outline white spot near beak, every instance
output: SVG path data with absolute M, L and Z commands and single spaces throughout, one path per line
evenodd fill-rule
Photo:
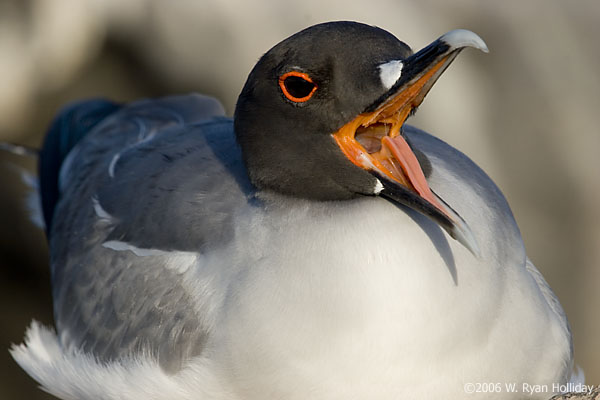
M 402 72 L 403 66 L 402 61 L 398 60 L 393 60 L 380 65 L 379 64 L 380 77 L 383 87 L 389 90 L 396 82 L 400 77 Z
M 376 195 L 380 193 L 384 188 L 380 180 L 378 179 L 376 179 L 376 183 L 374 188 L 373 193 L 374 194 Z

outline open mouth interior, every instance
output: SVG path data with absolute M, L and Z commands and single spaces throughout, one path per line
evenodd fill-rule
M 406 143 L 400 132 L 400 128 L 405 119 L 396 114 L 395 118 L 386 118 L 382 121 L 377 121 L 366 126 L 360 125 L 354 133 L 354 140 L 360 144 L 368 154 L 374 164 L 385 168 L 378 168 L 391 178 L 412 190 L 416 190 L 407 175 L 406 166 L 397 158 L 398 154 L 394 150 L 395 142 L 402 142 Z
M 371 155 L 380 151 L 382 147 L 382 143 L 381 142 L 384 136 L 388 136 L 391 128 L 391 124 L 380 123 L 376 123 L 365 127 L 361 126 L 356 130 L 355 134 L 355 138 L 365 149 Z

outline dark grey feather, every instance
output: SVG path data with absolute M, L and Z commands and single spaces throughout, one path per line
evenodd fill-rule
M 251 188 L 247 180 L 233 133 L 231 120 L 222 116 L 222 110 L 216 101 L 199 95 L 138 102 L 126 106 L 99 124 L 74 149 L 61 174 L 63 191 L 56 209 L 50 244 L 56 325 L 64 341 L 107 361 L 144 351 L 155 356 L 166 371 L 176 371 L 186 360 L 200 353 L 207 336 L 200 311 L 189 306 L 194 303 L 178 271 L 166 268 L 162 256 L 139 256 L 130 251 L 116 251 L 102 246 L 106 241 L 116 240 L 144 249 L 197 252 L 201 254 L 206 247 L 225 243 L 232 229 L 229 210 L 246 201 Z M 101 219 L 94 207 L 94 199 L 110 217 Z

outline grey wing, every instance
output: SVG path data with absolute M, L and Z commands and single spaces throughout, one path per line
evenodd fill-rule
M 204 98 L 188 96 L 144 101 L 126 106 L 94 128 L 70 153 L 61 170 L 61 192 L 50 236 L 51 261 L 56 325 L 63 344 L 80 348 L 101 360 L 112 360 L 141 352 L 154 355 L 165 370 L 176 371 L 185 361 L 201 352 L 210 328 L 205 320 L 202 297 L 186 274 L 200 267 L 203 254 L 227 242 L 232 229 L 231 212 L 244 203 L 251 188 L 244 171 L 230 119 L 212 116 L 216 107 Z

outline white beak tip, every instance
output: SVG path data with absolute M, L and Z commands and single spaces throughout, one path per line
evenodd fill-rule
M 452 237 L 460 243 L 474 255 L 477 259 L 481 259 L 482 255 L 480 248 L 476 239 L 473 233 L 467 224 L 462 220 L 461 223 L 457 224 L 450 234 Z
M 487 54 L 489 50 L 486 44 L 480 36 L 471 31 L 463 29 L 457 29 L 446 33 L 439 38 L 439 40 L 447 44 L 453 49 L 458 49 L 466 47 L 471 47 L 482 51 Z

